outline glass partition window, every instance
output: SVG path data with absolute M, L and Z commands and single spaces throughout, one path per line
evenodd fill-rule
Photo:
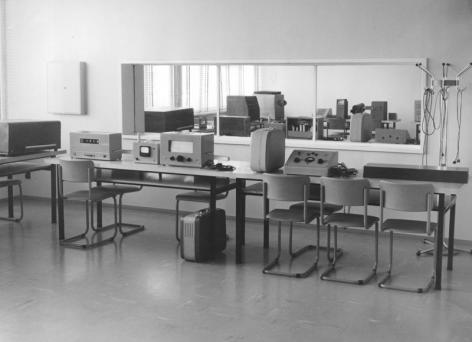
M 323 135 L 318 135 L 318 139 L 342 141 L 415 144 L 419 144 L 418 126 L 419 122 L 418 113 L 415 114 L 415 104 L 418 111 L 422 84 L 422 75 L 413 64 L 411 65 L 329 65 L 317 67 L 317 108 L 325 110 L 319 111 L 320 116 L 325 115 Z M 364 114 L 363 119 L 358 114 Z
M 211 64 L 166 64 L 146 65 L 132 64 L 123 66 L 123 97 L 130 99 L 123 102 L 123 114 L 124 132 L 145 132 L 146 112 L 159 111 L 159 108 L 193 108 L 194 124 L 192 130 L 217 133 L 221 135 L 248 137 L 253 130 L 263 127 L 269 127 L 284 130 L 288 139 L 305 139 L 315 141 L 329 140 L 339 142 L 420 144 L 421 139 L 419 127 L 422 111 L 421 96 L 426 77 L 415 66 L 415 61 L 369 62 L 324 63 L 238 64 L 219 63 Z M 188 117 L 183 125 L 178 127 L 189 127 Z M 145 100 L 139 99 L 141 92 Z

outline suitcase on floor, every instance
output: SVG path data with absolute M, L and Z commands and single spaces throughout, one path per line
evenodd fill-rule
M 204 209 L 184 216 L 181 220 L 179 233 L 180 237 L 180 247 L 181 257 L 186 260 L 198 262 L 207 261 L 226 248 L 226 222 L 225 211 L 222 209 L 215 209 L 215 226 L 213 227 L 211 220 L 212 216 L 209 209 Z

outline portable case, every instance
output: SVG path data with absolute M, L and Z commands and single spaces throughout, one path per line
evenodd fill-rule
M 226 222 L 225 211 L 222 209 L 216 209 L 214 213 L 215 221 L 215 225 L 213 225 L 211 213 L 209 209 L 204 209 L 184 216 L 181 220 L 179 233 L 181 245 L 180 246 L 181 257 L 187 261 L 202 262 L 213 258 L 218 253 L 222 251 L 226 248 Z
M 250 166 L 253 171 L 260 172 L 269 172 L 277 170 L 284 165 L 285 159 L 285 133 L 281 130 L 270 128 L 262 128 L 253 132 L 251 136 L 251 157 Z

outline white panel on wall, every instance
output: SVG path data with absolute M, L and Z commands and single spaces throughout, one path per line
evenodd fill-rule
M 47 70 L 47 107 L 49 113 L 62 114 L 86 114 L 85 73 L 85 62 L 71 62 L 53 61 L 48 63 Z

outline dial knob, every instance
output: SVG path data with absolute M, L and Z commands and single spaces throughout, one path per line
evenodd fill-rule
M 295 157 L 294 160 L 295 163 L 298 163 L 302 160 L 298 157 Z
M 174 155 L 173 157 L 172 155 L 169 159 L 172 161 L 176 160 L 175 159 Z
M 318 164 L 323 164 L 324 162 L 325 161 L 321 158 L 318 159 Z
M 178 155 L 176 158 L 177 161 L 180 162 L 184 162 L 185 160 L 185 159 L 182 155 Z

